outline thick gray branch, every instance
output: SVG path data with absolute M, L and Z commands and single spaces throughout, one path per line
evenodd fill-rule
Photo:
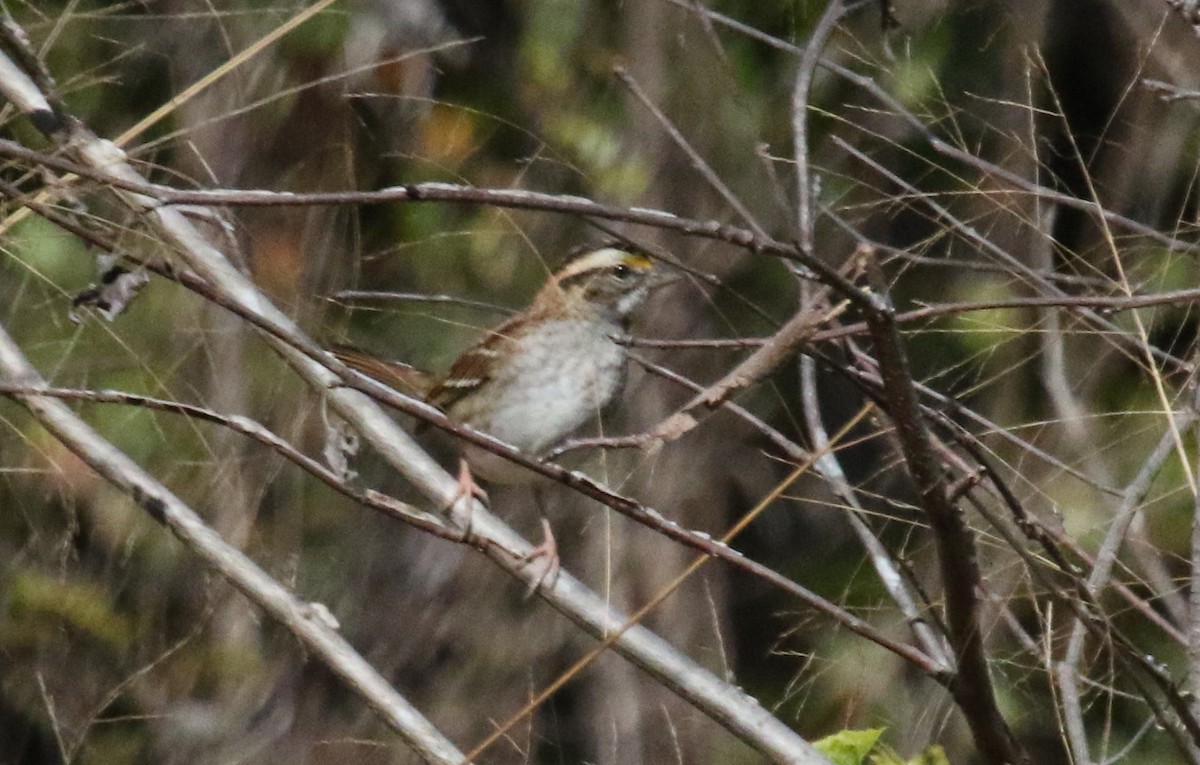
M 287 628 L 361 696 L 419 755 L 432 762 L 459 765 L 464 755 L 392 687 L 327 623 L 330 618 L 322 605 L 304 603 L 206 525 L 196 513 L 148 473 L 79 418 L 62 401 L 48 396 L 18 394 L 14 395 L 41 424 L 90 467 L 129 496 L 157 521 L 166 526 L 194 553 Z M 0 327 L 0 380 L 33 389 L 46 386 L 44 381 L 30 365 L 7 333 Z

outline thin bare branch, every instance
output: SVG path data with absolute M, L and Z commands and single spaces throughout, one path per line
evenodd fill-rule
M 897 326 L 884 313 L 868 317 L 868 324 L 884 385 L 883 392 L 909 470 L 936 541 L 946 602 L 945 609 L 953 648 L 957 659 L 957 672 L 950 689 L 969 723 L 982 760 L 997 765 L 1028 762 L 1028 756 L 1021 748 L 997 706 L 984 647 L 980 619 L 981 576 L 972 533 L 949 496 L 940 463 L 934 455 Z M 887 284 L 869 252 L 863 252 L 873 289 L 880 295 L 887 295 Z
M 464 763 L 462 753 L 397 692 L 330 626 L 328 610 L 320 604 L 304 603 L 206 525 L 199 516 L 168 489 L 87 425 L 56 397 L 32 393 L 12 394 L 40 423 L 91 468 L 130 497 L 156 521 L 169 528 L 186 547 L 289 630 L 370 705 L 373 710 L 417 752 L 428 761 L 456 765 Z M 4 329 L 0 327 L 0 381 L 29 391 L 44 388 L 45 383 Z
M 614 70 L 615 75 L 646 108 L 655 118 L 675 144 L 686 154 L 693 167 L 704 179 L 730 206 L 759 238 L 764 238 L 769 236 L 750 211 L 724 182 L 670 120 L 654 102 L 628 71 L 622 66 L 616 66 Z
M 399 519 L 426 532 L 452 542 L 463 543 L 474 541 L 470 536 L 449 527 L 441 516 L 427 512 L 394 498 L 372 490 L 363 491 L 353 487 L 325 465 L 299 451 L 295 446 L 257 422 L 244 416 L 223 414 L 204 407 L 113 390 L 88 390 L 53 387 L 41 387 L 35 390 L 27 386 L 0 383 L 0 394 L 12 397 L 36 395 L 60 399 L 132 406 L 173 413 L 217 424 L 252 439 L 276 452 L 336 491 L 361 504 Z
M 103 181 L 132 210 L 141 216 L 194 271 L 228 302 L 259 318 L 260 324 L 274 327 L 264 338 L 309 385 L 326 396 L 331 408 L 361 433 L 387 461 L 433 502 L 442 505 L 458 500 L 450 512 L 460 529 L 470 527 L 475 536 L 488 540 L 487 556 L 527 584 L 537 585 L 542 577 L 521 559 L 534 548 L 470 497 L 461 497 L 455 479 L 438 466 L 386 413 L 360 392 L 349 387 L 331 369 L 332 357 L 323 353 L 237 269 L 195 229 L 186 216 L 136 190 L 147 185 L 116 146 L 97 137 L 75 120 L 68 129 L 54 135 L 96 179 Z M 720 680 L 640 625 L 625 632 L 615 649 L 752 746 L 778 762 L 811 761 L 809 744 L 739 689 Z M 604 637 L 625 622 L 626 618 L 566 573 L 537 589 L 542 597 L 592 634 Z M 442 416 L 429 406 L 400 396 L 406 406 Z M 438 195 L 436 184 L 417 193 L 417 199 Z M 7 90 L 7 83 L 0 79 L 0 91 Z
M 1110 223 L 1151 239 L 1175 251 L 1200 252 L 1200 245 L 1182 240 L 1164 233 L 1144 223 L 1095 205 L 1094 201 L 1081 199 L 1027 180 L 1009 170 L 963 150 L 937 137 L 922 120 L 873 79 L 827 59 L 820 59 L 819 66 L 868 93 L 886 107 L 889 112 L 898 117 L 936 152 L 980 170 L 987 174 L 1040 199 L 1102 217 Z M 804 55 L 806 48 L 768 34 L 711 9 L 698 6 L 688 0 L 665 0 L 687 11 L 701 14 L 711 21 L 784 52 L 799 57 Z
M 906 586 L 899 568 L 886 548 L 862 518 L 866 513 L 843 470 L 836 451 L 828 448 L 829 439 L 817 399 L 816 362 L 810 356 L 800 358 L 801 380 L 801 401 L 810 438 L 819 455 L 815 466 L 830 488 L 845 504 L 847 519 L 864 548 L 883 586 L 907 621 L 915 637 L 925 653 L 948 670 L 953 671 L 955 664 L 942 636 L 938 635 L 930 625 Z
M 376 204 L 402 202 L 441 202 L 486 205 L 516 209 L 529 209 L 628 222 L 719 241 L 798 262 L 843 297 L 865 310 L 875 310 L 871 296 L 862 292 L 827 264 L 794 246 L 766 237 L 756 236 L 752 231 L 712 220 L 703 221 L 686 218 L 667 211 L 633 207 L 625 208 L 601 204 L 579 196 L 549 194 L 515 189 L 485 189 L 455 184 L 431 182 L 395 186 L 371 192 L 327 192 L 304 194 L 258 190 L 187 191 L 147 182 L 134 174 L 106 172 L 105 165 L 114 161 L 116 149 L 110 144 L 94 157 L 100 163 L 89 166 L 28 149 L 14 142 L 0 139 L 0 154 L 91 179 L 127 193 L 125 197 L 137 210 L 159 214 L 162 208 L 183 205 L 288 207 L 293 206 Z M 92 143 L 89 148 L 97 150 L 100 146 Z
M 831 0 L 826 5 L 800 57 L 790 103 L 796 182 L 796 223 L 800 250 L 810 254 L 813 249 L 814 224 L 813 215 L 813 180 L 811 176 L 808 134 L 808 108 L 810 91 L 814 74 L 825 46 L 845 11 L 842 0 Z

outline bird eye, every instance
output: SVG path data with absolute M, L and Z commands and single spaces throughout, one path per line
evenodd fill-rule
M 620 279 L 624 279 L 631 275 L 631 270 L 626 264 L 619 264 L 613 267 L 613 275 Z

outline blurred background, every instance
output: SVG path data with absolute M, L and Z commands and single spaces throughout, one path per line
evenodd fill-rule
M 791 95 L 799 58 L 824 2 L 661 0 L 343 0 L 243 61 L 243 51 L 305 7 L 290 0 L 4 0 L 41 54 L 72 114 L 113 140 L 214 71 L 221 76 L 123 143 L 151 179 L 183 188 L 363 189 L 429 180 L 570 194 L 797 236 Z M 1047 282 L 1071 294 L 1111 296 L 1194 287 L 1196 222 L 1197 100 L 1164 100 L 1148 79 L 1186 90 L 1200 86 L 1195 30 L 1165 2 L 895 0 L 893 26 L 874 2 L 854 2 L 828 44 L 825 58 L 861 79 L 818 69 L 809 115 L 818 204 L 817 255 L 840 268 L 862 237 L 878 243 L 898 307 L 987 303 L 1043 294 Z M 301 647 L 9 402 L 0 398 L 0 763 L 408 763 L 418 759 Z M 451 739 L 468 749 L 594 644 L 591 639 L 472 552 L 358 507 L 274 454 L 216 425 L 133 407 L 80 403 L 77 410 L 277 578 L 338 616 L 344 636 Z M 1118 496 L 1161 440 L 1165 403 L 1184 398 L 1198 317 L 1183 300 L 1115 316 L 1108 330 L 1074 312 L 1014 306 L 947 313 L 903 326 L 915 374 L 978 436 L 1027 509 L 1092 554 L 1112 527 Z M 578 217 L 463 204 L 229 209 L 213 240 L 242 258 L 259 286 L 315 336 L 440 372 L 486 329 L 522 307 L 571 248 L 607 235 Z M 241 321 L 176 284 L 156 278 L 119 318 L 69 317 L 72 298 L 98 279 L 96 252 L 50 222 L 6 220 L 0 247 L 0 318 L 53 385 L 138 392 L 253 417 L 313 455 L 322 449 L 323 405 Z M 710 562 L 645 623 L 811 739 L 845 728 L 885 727 L 884 740 L 906 759 L 939 744 L 955 765 L 977 761 L 969 731 L 944 690 L 910 665 L 758 580 Z M 861 422 L 836 453 L 861 506 L 856 510 L 810 471 L 735 540 L 735 547 L 906 642 L 911 635 L 846 519 L 856 511 L 896 559 L 933 624 L 940 600 L 935 550 L 884 417 Z M 480 757 L 487 763 L 753 763 L 762 757 L 615 655 L 603 656 Z M 659 452 L 615 451 L 572 456 L 570 463 L 695 530 L 719 535 L 776 487 L 796 466 L 760 432 L 722 411 Z M 1061 660 L 1073 621 L 1000 531 L 972 510 L 985 576 L 987 646 L 1002 711 L 1037 763 L 1071 762 L 1050 666 Z M 614 223 L 611 228 L 715 278 L 677 283 L 642 310 L 634 334 L 659 341 L 770 336 L 798 307 L 799 283 L 779 260 L 713 241 Z M 1106 592 L 1113 624 L 1184 683 L 1186 651 L 1170 630 L 1186 626 L 1195 443 L 1187 435 L 1186 454 L 1158 462 L 1114 574 L 1151 613 Z M 544 499 L 566 568 L 627 612 L 652 598 L 694 555 L 594 503 L 557 487 Z M 1087 642 L 1082 717 L 1097 761 L 1184 762 L 1100 640 Z M 620 435 L 653 426 L 689 399 L 690 391 L 636 368 L 601 432 Z M 810 444 L 797 364 L 790 363 L 736 400 L 796 443 Z M 835 433 L 867 400 L 848 374 L 853 344 L 813 344 L 822 426 Z M 161 258 L 159 244 L 95 186 L 80 183 L 56 202 L 109 228 L 129 253 Z M 703 384 L 714 381 L 746 355 L 745 349 L 653 347 L 637 353 Z M 1138 231 L 1032 195 L 997 174 L 998 168 L 1143 223 Z M 681 146 L 613 71 L 621 65 L 719 177 L 726 193 L 705 181 Z M 527 489 L 493 490 L 492 510 L 535 539 L 539 516 Z M 358 485 L 422 500 L 366 450 L 354 462 Z M 0 113 L 4 135 L 42 149 L 47 146 L 11 107 Z M 4 177 L 32 192 L 50 181 L 11 164 Z M 931 135 L 984 161 L 977 165 L 935 150 Z M 345 297 L 345 289 L 409 293 L 410 298 Z M 449 296 L 490 305 L 417 301 L 412 295 Z M 1136 344 L 1162 352 L 1150 366 Z

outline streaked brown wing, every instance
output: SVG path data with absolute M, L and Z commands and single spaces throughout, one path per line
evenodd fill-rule
M 461 355 L 452 365 L 445 377 L 439 381 L 428 394 L 427 401 L 445 411 L 458 401 L 481 387 L 492 378 L 496 360 L 500 354 L 507 351 L 504 346 L 513 341 L 505 332 L 506 326 L 502 327 L 489 333 L 485 339 Z
M 332 354 L 348 366 L 405 394 L 419 398 L 426 398 L 434 384 L 432 376 L 420 369 L 397 361 L 379 359 L 351 346 L 338 345 L 331 349 Z

